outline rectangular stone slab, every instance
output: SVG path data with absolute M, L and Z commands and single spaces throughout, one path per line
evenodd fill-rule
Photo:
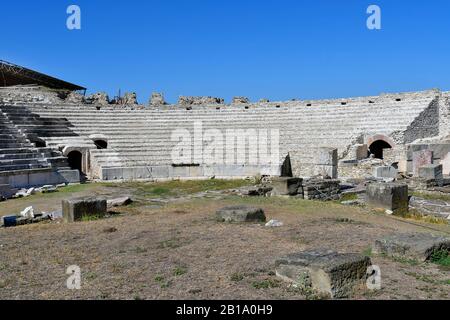
M 419 175 L 418 173 L 419 178 L 427 180 L 435 180 L 437 186 L 443 187 L 443 166 L 441 165 L 426 165 L 419 168 Z
M 81 221 L 83 217 L 90 216 L 102 216 L 106 215 L 107 211 L 107 200 L 103 198 L 78 198 L 76 199 L 62 200 L 62 205 L 63 215 L 64 221 L 70 223 L 70 222 Z
M 300 193 L 302 193 L 302 183 L 303 179 L 299 178 L 277 177 L 272 177 L 271 180 L 270 187 L 272 187 L 272 190 L 271 195 L 274 196 L 291 195 L 293 196 L 298 194 L 300 189 Z
M 423 166 L 432 164 L 433 162 L 433 152 L 430 150 L 423 150 L 419 151 L 413 152 L 412 160 L 413 164 L 413 172 L 414 176 L 418 176 L 419 172 L 419 168 Z
M 391 166 L 379 166 L 381 167 L 376 167 L 373 174 L 375 178 L 397 178 L 398 172 L 399 171 L 395 168 Z
M 285 280 L 303 288 L 311 288 L 322 294 L 330 296 L 332 298 L 345 298 L 350 296 L 357 285 L 364 283 L 367 278 L 367 270 L 371 263 L 370 258 L 362 256 L 358 254 L 348 253 L 344 254 L 335 252 L 330 250 L 311 250 L 292 254 L 278 259 L 275 263 L 277 276 Z
M 390 256 L 417 260 L 423 262 L 429 260 L 435 251 L 444 250 L 450 251 L 450 238 L 448 238 L 422 233 L 407 233 L 403 234 L 394 234 L 385 238 L 377 240 L 373 246 L 373 253 L 380 254 L 385 254 Z
M 407 212 L 409 207 L 408 196 L 408 185 L 404 184 L 392 183 L 372 183 L 367 186 L 366 194 L 367 196 L 367 204 L 375 208 L 390 210 L 395 213 L 402 214 Z

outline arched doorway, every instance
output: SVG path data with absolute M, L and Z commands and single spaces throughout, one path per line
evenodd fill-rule
M 384 157 L 384 149 L 391 149 L 392 147 L 389 143 L 383 140 L 377 140 L 372 143 L 369 148 L 370 153 L 374 155 L 375 158 L 379 159 L 383 159 Z
M 76 170 L 80 171 L 81 174 L 82 172 L 82 153 L 78 151 L 71 151 L 67 156 L 69 165 L 72 170 Z
M 106 149 L 108 148 L 108 144 L 107 141 L 103 140 L 95 140 L 94 142 L 98 150 L 99 149 Z

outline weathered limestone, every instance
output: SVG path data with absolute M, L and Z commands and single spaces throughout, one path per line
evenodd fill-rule
M 304 289 L 315 289 L 319 294 L 327 295 L 332 298 L 345 298 L 350 297 L 356 286 L 361 285 L 367 280 L 367 271 L 371 264 L 370 258 L 351 253 L 343 254 L 328 250 L 313 250 L 292 254 L 275 261 L 277 276 Z
M 124 206 L 128 205 L 132 203 L 132 201 L 131 197 L 127 196 L 126 196 L 118 198 L 110 199 L 107 200 L 107 206 L 108 208 Z
M 443 166 L 441 165 L 426 165 L 419 168 L 418 173 L 419 178 L 427 180 L 431 180 L 435 181 L 435 185 L 440 187 L 443 186 Z
M 377 240 L 373 247 L 373 252 L 377 254 L 385 254 L 389 256 L 418 260 L 422 262 L 430 260 L 431 257 L 435 252 L 443 250 L 450 251 L 450 238 L 448 238 L 422 233 L 406 233 L 404 234 L 394 234 L 385 238 Z
M 266 222 L 266 217 L 263 209 L 246 206 L 242 206 L 231 206 L 220 209 L 216 212 L 216 216 L 218 221 L 225 222 L 234 222 L 238 223 L 249 222 Z
M 125 93 L 121 101 L 123 105 L 138 105 L 137 96 L 135 92 L 128 92 L 126 93 Z
M 338 175 L 338 150 L 334 148 L 330 148 L 322 147 L 324 148 L 319 148 L 316 152 L 314 160 L 315 169 L 314 170 L 314 175 L 319 175 L 323 177 L 329 177 L 332 179 L 336 179 Z
M 410 199 L 409 204 L 410 208 L 416 210 L 422 214 L 427 215 L 436 216 L 434 217 L 445 219 L 450 221 L 450 202 L 442 200 L 436 200 L 424 199 L 413 196 Z
M 152 93 L 149 104 L 151 106 L 162 106 L 166 105 L 166 103 L 163 94 L 153 92 L 155 93 Z
M 68 103 L 81 104 L 85 103 L 85 99 L 84 95 L 83 95 L 79 93 L 74 91 L 75 92 L 70 92 L 64 101 Z
M 371 206 L 377 208 L 389 210 L 394 212 L 394 214 L 405 214 L 408 210 L 408 185 L 404 184 L 394 183 L 372 183 L 367 186 L 367 203 Z
M 76 199 L 63 200 L 62 203 L 63 215 L 64 221 L 70 223 L 70 222 L 81 221 L 85 217 L 99 216 L 100 217 L 106 215 L 107 211 L 107 200 L 102 198 L 78 198 Z
M 245 177 L 253 175 L 281 175 L 280 165 L 291 150 L 298 150 L 301 170 L 295 177 L 312 177 L 319 173 L 334 176 L 316 164 L 312 158 L 314 149 L 321 146 L 331 146 L 337 148 L 340 159 L 345 157 L 352 145 L 363 142 L 365 135 L 383 131 L 385 136 L 392 139 L 399 145 L 403 145 L 403 134 L 407 129 L 409 138 L 421 135 L 422 128 L 416 120 L 426 112 L 433 111 L 433 102 L 437 93 L 428 91 L 391 96 L 368 97 L 311 101 L 292 101 L 265 103 L 253 103 L 242 105 L 212 106 L 204 104 L 194 108 L 184 105 L 180 107 L 164 106 L 139 110 L 111 105 L 98 106 L 86 105 L 70 105 L 63 102 L 48 105 L 38 101 L 34 102 L 10 105 L 0 107 L 20 129 L 34 135 L 53 150 L 65 150 L 68 146 L 74 148 L 89 145 L 89 152 L 83 152 L 82 172 L 93 178 L 113 180 L 206 177 Z M 275 145 L 279 146 L 278 161 L 270 165 L 260 164 L 251 164 L 247 161 L 237 161 L 231 165 L 221 163 L 210 165 L 196 159 L 190 159 L 187 164 L 197 164 L 198 168 L 171 168 L 173 151 L 179 142 L 170 139 L 175 128 L 189 130 L 192 139 L 186 143 L 191 152 L 195 146 L 207 147 L 208 143 L 194 136 L 193 127 L 194 122 L 201 122 L 204 132 L 220 131 L 223 136 L 226 131 L 240 129 L 257 131 L 279 129 L 279 143 L 275 141 Z M 86 142 L 93 134 L 103 135 L 107 138 L 109 149 L 97 150 L 91 141 Z M 262 150 L 249 150 L 247 142 L 247 148 L 236 145 L 234 151 L 246 153 L 246 159 L 255 159 Z M 5 167 L 11 156 L 19 154 L 16 149 L 5 157 Z M 32 101 L 34 97 L 24 97 L 23 101 Z M 401 95 L 401 103 L 394 99 Z M 14 161 L 15 169 L 19 161 Z
M 338 200 L 340 197 L 340 181 L 335 179 L 312 179 L 310 180 L 305 180 L 303 183 L 303 198 L 307 200 L 319 200 L 323 201 Z
M 224 103 L 224 99 L 215 97 L 209 97 L 211 96 L 205 97 L 200 97 L 184 96 L 180 96 L 179 99 L 178 103 L 181 105 L 207 105 L 222 104 Z
M 272 187 L 271 196 L 281 196 L 288 195 L 292 196 L 303 193 L 302 185 L 303 179 L 299 178 L 272 177 L 270 185 Z
M 440 162 L 443 166 L 443 174 L 448 175 L 450 174 L 450 153 L 447 153 L 441 160 Z
M 398 174 L 398 170 L 395 168 L 391 166 L 381 166 L 374 169 L 374 174 L 373 174 L 375 178 L 386 179 L 390 179 L 388 178 L 395 179 L 396 179 Z
M 369 153 L 369 150 L 367 144 L 360 144 L 355 146 L 355 160 L 362 160 L 367 158 Z
M 413 152 L 413 172 L 416 177 L 419 175 L 419 168 L 425 166 L 425 165 L 429 165 L 433 163 L 433 152 L 429 150 L 420 150 L 422 151 Z
M 232 104 L 246 104 L 250 103 L 250 102 L 249 98 L 245 97 L 241 97 L 242 96 L 238 97 L 233 97 L 232 102 Z
M 104 106 L 109 104 L 110 102 L 109 97 L 106 93 L 102 92 L 99 92 L 88 96 L 87 100 L 91 101 L 92 105 L 93 104 L 103 105 Z

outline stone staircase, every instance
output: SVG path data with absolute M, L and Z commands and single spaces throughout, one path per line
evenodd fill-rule
M 0 190 L 1 196 L 7 197 L 11 195 L 11 191 L 16 187 L 38 186 L 43 185 L 64 182 L 63 178 L 58 178 L 55 172 L 71 170 L 66 159 L 58 150 L 45 146 L 38 146 L 32 141 L 36 136 L 21 128 L 21 124 L 27 121 L 24 114 L 20 111 L 13 109 L 16 107 L 8 107 L 0 105 Z M 20 117 L 16 116 L 20 112 Z
M 165 166 L 173 164 L 171 153 L 178 142 L 171 139 L 175 129 L 187 129 L 192 136 L 189 144 L 191 148 L 202 139 L 194 136 L 194 123 L 201 123 L 203 131 L 210 130 L 219 130 L 223 135 L 229 129 L 256 130 L 277 129 L 280 133 L 279 145 L 280 149 L 279 160 L 280 166 L 290 150 L 304 150 L 305 160 L 310 154 L 309 149 L 322 146 L 338 148 L 341 158 L 363 134 L 400 134 L 409 128 L 415 119 L 430 106 L 437 94 L 433 92 L 424 92 L 411 95 L 402 95 L 396 99 L 390 97 L 370 98 L 347 99 L 345 103 L 341 100 L 314 101 L 313 104 L 300 101 L 225 106 L 185 108 L 181 106 L 170 106 L 158 108 L 128 109 L 109 106 L 98 108 L 91 105 L 59 105 L 31 104 L 24 106 L 5 107 L 5 109 L 21 131 L 27 134 L 31 134 L 46 142 L 47 146 L 58 147 L 69 145 L 79 145 L 90 149 L 91 161 L 95 167 L 104 168 L 152 166 Z M 107 137 L 108 149 L 97 150 L 89 136 L 100 135 Z M 258 155 L 248 146 L 239 149 L 235 148 L 235 152 L 242 152 L 247 155 L 246 161 Z

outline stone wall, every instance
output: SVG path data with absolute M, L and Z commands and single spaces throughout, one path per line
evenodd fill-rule
M 428 108 L 423 111 L 411 124 L 405 132 L 404 135 L 404 144 L 411 143 L 416 140 L 424 138 L 438 136 L 441 124 L 439 115 L 440 111 L 440 98 L 435 98 Z

